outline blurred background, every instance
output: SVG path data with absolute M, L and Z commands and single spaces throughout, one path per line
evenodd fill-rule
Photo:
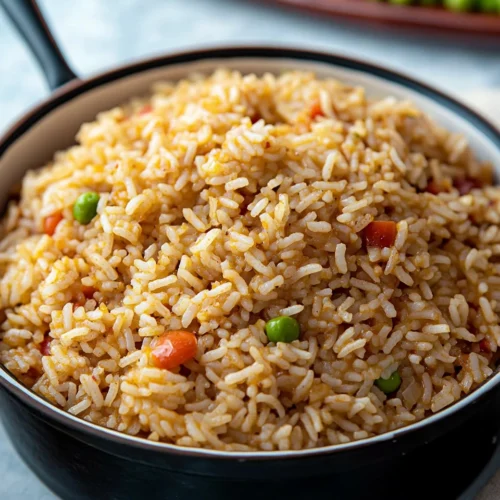
M 115 65 L 160 53 L 208 44 L 260 42 L 320 48 L 375 61 L 403 71 L 456 94 L 478 92 L 500 87 L 500 14 L 488 16 L 498 23 L 496 35 L 472 34 L 467 31 L 470 21 L 462 14 L 451 14 L 457 27 L 452 31 L 441 27 L 443 23 L 438 10 L 432 9 L 431 18 L 419 24 L 433 21 L 436 26 L 432 31 L 402 23 L 430 11 L 421 7 L 404 7 L 366 0 L 302 0 L 310 6 L 326 5 L 333 12 L 361 14 L 375 8 L 380 12 L 376 22 L 319 14 L 313 15 L 287 7 L 288 2 L 300 4 L 301 0 L 90 0 L 82 1 L 38 0 L 73 68 L 83 77 Z M 0 15 L 0 102 L 2 111 L 0 115 L 0 130 L 32 104 L 47 95 L 45 84 L 29 53 L 3 15 Z M 390 24 L 379 22 L 390 12 L 398 18 Z M 470 13 L 472 19 L 485 18 L 480 13 Z M 407 4 L 410 0 L 392 0 Z M 464 0 L 452 0 L 463 6 Z
M 399 5 L 412 3 L 408 0 L 394 0 L 390 3 L 361 0 L 89 0 L 82 1 L 38 0 L 72 68 L 83 77 L 113 66 L 162 53 L 207 45 L 226 44 L 265 43 L 322 49 L 369 60 L 412 75 L 472 103 L 495 119 L 500 119 L 500 0 L 445 0 L 448 7 L 460 10 L 477 8 L 469 14 L 447 11 L 443 8 Z M 49 94 L 37 66 L 0 9 L 0 133 L 30 106 Z M 0 425 L 0 499 L 5 500 L 53 500 L 53 496 L 28 470 L 14 453 Z M 477 9 L 487 6 L 494 14 L 480 14 Z M 415 0 L 414 3 L 442 3 L 437 0 Z M 485 492 L 483 498 L 490 498 L 495 485 L 490 485 L 490 493 Z M 311 6 L 317 9 L 316 15 L 308 13 Z M 305 10 L 295 9 L 299 5 L 306 6 Z

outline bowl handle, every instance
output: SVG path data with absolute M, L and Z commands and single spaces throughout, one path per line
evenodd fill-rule
M 25 41 L 41 67 L 49 88 L 53 90 L 70 81 L 77 78 L 75 74 L 68 65 L 57 44 L 35 0 L 0 0 L 0 5 L 4 10 L 16 28 L 19 33 Z

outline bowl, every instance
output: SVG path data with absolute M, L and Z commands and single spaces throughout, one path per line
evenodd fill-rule
M 0 367 L 0 410 L 4 423 L 16 449 L 29 466 L 62 498 L 162 498 L 183 499 L 192 497 L 221 499 L 232 498 L 301 498 L 312 493 L 327 498 L 362 498 L 368 487 L 363 479 L 382 477 L 406 454 L 446 434 L 485 411 L 498 399 L 500 391 L 500 374 L 496 373 L 477 390 L 448 408 L 408 427 L 371 438 L 340 445 L 298 451 L 270 452 L 225 452 L 206 449 L 191 449 L 130 436 L 79 419 L 55 407 L 17 381 L 4 367 Z M 500 132 L 488 121 L 455 99 L 425 84 L 391 70 L 365 62 L 333 54 L 286 47 L 220 47 L 166 55 L 119 67 L 87 79 L 76 80 L 58 51 L 34 3 L 22 1 L 25 11 L 10 13 L 26 37 L 33 36 L 33 25 L 46 49 L 46 69 L 53 86 L 63 84 L 53 95 L 29 111 L 0 138 L 0 206 L 5 204 L 11 187 L 22 178 L 27 170 L 37 168 L 51 158 L 55 151 L 70 146 L 80 125 L 94 118 L 97 113 L 122 103 L 132 97 L 147 93 L 153 83 L 162 80 L 178 80 L 194 72 L 210 73 L 221 66 L 247 73 L 279 73 L 286 70 L 313 70 L 319 78 L 332 77 L 354 85 L 362 85 L 372 97 L 392 95 L 400 99 L 409 99 L 449 130 L 464 133 L 479 158 L 493 160 L 498 173 L 500 166 Z M 397 498 L 400 491 L 384 493 L 374 485 L 369 488 L 370 498 Z M 442 449 L 436 460 L 450 460 L 446 449 Z

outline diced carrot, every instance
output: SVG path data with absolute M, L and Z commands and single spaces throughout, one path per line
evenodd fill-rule
M 92 298 L 97 289 L 93 288 L 95 287 L 82 285 L 82 292 L 84 296 L 88 299 Z
M 52 236 L 55 232 L 56 228 L 59 223 L 63 218 L 63 216 L 61 212 L 56 212 L 46 217 L 44 221 L 44 231 L 46 235 Z
M 151 105 L 146 105 L 142 107 L 139 112 L 139 115 L 143 115 L 146 114 L 151 113 L 153 109 Z
M 316 119 L 315 118 L 324 116 L 324 115 L 323 111 L 319 102 L 315 102 L 312 106 L 310 110 L 309 114 L 312 120 Z
M 50 345 L 52 340 L 50 336 L 46 335 L 44 339 L 40 345 L 40 350 L 43 356 L 49 356 L 51 353 Z
M 364 239 L 366 247 L 374 247 L 383 248 L 390 247 L 394 245 L 397 233 L 397 227 L 395 222 L 391 221 L 372 221 L 364 230 Z
M 482 187 L 482 185 L 480 181 L 476 179 L 469 178 L 468 176 L 464 178 L 460 178 L 454 179 L 453 185 L 458 191 L 461 196 L 468 194 L 471 190 Z
M 160 337 L 152 350 L 152 357 L 155 365 L 159 368 L 170 370 L 178 367 L 191 359 L 195 356 L 197 349 L 197 340 L 195 335 L 187 331 L 180 330 L 176 331 L 171 331 L 164 334 Z

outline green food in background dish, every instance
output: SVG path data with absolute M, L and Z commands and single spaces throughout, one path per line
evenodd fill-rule
M 500 13 L 500 0 L 478 0 L 479 8 L 484 12 L 496 13 Z
M 458 11 L 467 11 L 471 10 L 474 6 L 474 0 L 444 0 L 444 4 L 448 9 Z
M 449 10 L 460 12 L 467 12 L 476 11 L 493 14 L 495 13 L 500 14 L 500 0 L 378 0 L 379 2 L 384 1 L 396 5 L 434 6 L 441 6 Z

